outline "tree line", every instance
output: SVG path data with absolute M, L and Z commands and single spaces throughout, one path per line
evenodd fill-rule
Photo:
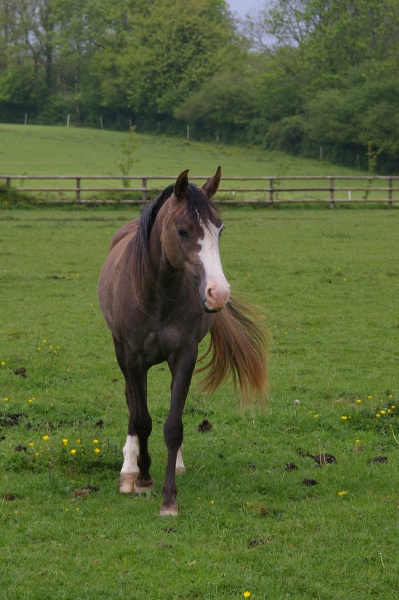
M 321 158 L 382 173 L 397 173 L 399 169 L 399 3 L 395 0 L 268 0 L 259 10 L 240 21 L 231 13 L 225 0 L 42 0 L 0 0 L 0 121 L 19 123 L 27 119 L 32 123 L 100 126 L 121 130 L 134 126 L 140 131 L 174 134 L 189 130 L 196 139 L 212 139 L 227 143 L 257 144 L 263 147 Z

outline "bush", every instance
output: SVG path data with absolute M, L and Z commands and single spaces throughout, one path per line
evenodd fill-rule
M 301 115 L 293 115 L 295 116 L 286 117 L 270 127 L 265 138 L 265 146 L 268 148 L 288 152 L 292 154 L 298 154 L 301 152 L 305 134 L 305 126 L 304 117 Z

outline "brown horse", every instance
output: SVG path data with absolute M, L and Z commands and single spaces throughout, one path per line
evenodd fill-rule
M 182 172 L 174 185 L 169 186 L 152 202 L 143 208 L 141 216 L 121 228 L 114 237 L 100 276 L 99 297 L 102 312 L 113 337 L 117 360 L 125 378 L 125 391 L 129 412 L 128 432 L 120 481 L 120 492 L 144 493 L 152 489 L 154 483 L 150 473 L 151 461 L 147 443 L 153 426 L 147 406 L 147 371 L 154 365 L 167 361 L 172 376 L 170 409 L 164 427 L 164 437 L 168 454 L 167 469 L 163 492 L 162 516 L 177 514 L 175 473 L 185 471 L 181 453 L 183 434 L 182 414 L 197 359 L 199 343 L 209 331 L 212 339 L 206 356 L 210 361 L 199 370 L 207 372 L 203 382 L 203 390 L 210 393 L 217 389 L 229 373 L 240 389 L 243 400 L 247 401 L 254 397 L 264 398 L 267 386 L 266 329 L 244 305 L 230 299 L 230 287 L 223 273 L 219 252 L 219 238 L 224 225 L 211 199 L 217 191 L 221 176 L 220 166 L 215 175 L 200 188 L 188 183 L 187 171 Z

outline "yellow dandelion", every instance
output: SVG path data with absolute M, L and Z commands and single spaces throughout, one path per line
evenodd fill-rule
M 39 451 L 38 453 L 37 451 L 35 454 L 36 457 L 39 457 L 40 455 Z
M 99 453 L 102 451 L 98 448 L 95 448 L 94 451 L 97 455 Z
M 356 439 L 355 442 L 356 443 L 360 443 L 361 440 L 360 439 Z
M 5 402 L 6 402 L 10 399 L 8 397 L 4 397 L 3 400 Z
M 1 361 L 1 366 L 4 367 L 6 363 L 4 362 L 6 361 Z
M 93 444 L 98 444 L 99 442 L 99 440 L 98 439 L 94 439 L 93 442 Z
M 70 451 L 71 455 L 77 454 L 76 453 L 76 449 L 71 449 Z
M 362 401 L 359 397 L 357 400 L 356 398 L 356 402 L 359 406 L 362 402 Z
M 28 444 L 29 447 L 33 447 L 34 446 L 34 442 L 32 441 L 31 440 Z
M 391 409 L 394 410 L 396 409 L 396 406 L 395 405 L 391 405 Z
M 376 415 L 376 418 L 380 418 L 381 416 L 380 412 L 379 414 L 378 412 Z
M 77 439 L 75 440 L 77 444 L 80 444 L 81 442 L 81 440 L 79 439 Z
M 315 419 L 319 418 L 319 414 L 315 414 L 313 415 Z
M 211 500 L 210 503 L 212 505 L 216 502 L 213 500 Z
M 49 436 L 48 435 L 44 435 L 42 439 L 45 441 L 48 441 L 49 440 Z
M 345 421 L 349 418 L 345 415 L 344 415 L 340 418 L 344 421 Z
M 342 491 L 338 492 L 339 497 L 340 496 L 343 496 L 347 494 L 349 492 L 345 491 Z
M 62 442 L 65 447 L 68 443 L 68 439 L 64 438 L 62 441 Z
M 366 396 L 369 398 L 367 399 L 373 399 L 373 396 L 371 395 Z
M 246 591 L 243 593 L 243 597 L 246 598 L 250 598 L 251 596 L 251 592 L 247 591 Z
M 380 412 L 382 415 L 386 414 L 386 411 L 385 410 L 381 410 Z

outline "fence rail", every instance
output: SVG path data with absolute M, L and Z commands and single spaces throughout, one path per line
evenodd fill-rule
M 223 182 L 215 198 L 216 203 L 235 204 L 276 205 L 286 203 L 326 203 L 333 209 L 337 203 L 359 203 L 363 202 L 386 203 L 391 209 L 399 200 L 399 176 L 260 176 L 258 177 L 223 177 Z M 30 193 L 35 202 L 43 204 L 143 204 L 177 178 L 173 176 L 76 176 L 0 175 L 0 187 L 22 193 Z M 207 176 L 193 176 L 189 180 L 206 181 Z M 93 187 L 92 182 L 102 182 Z M 51 182 L 47 186 L 42 183 Z

